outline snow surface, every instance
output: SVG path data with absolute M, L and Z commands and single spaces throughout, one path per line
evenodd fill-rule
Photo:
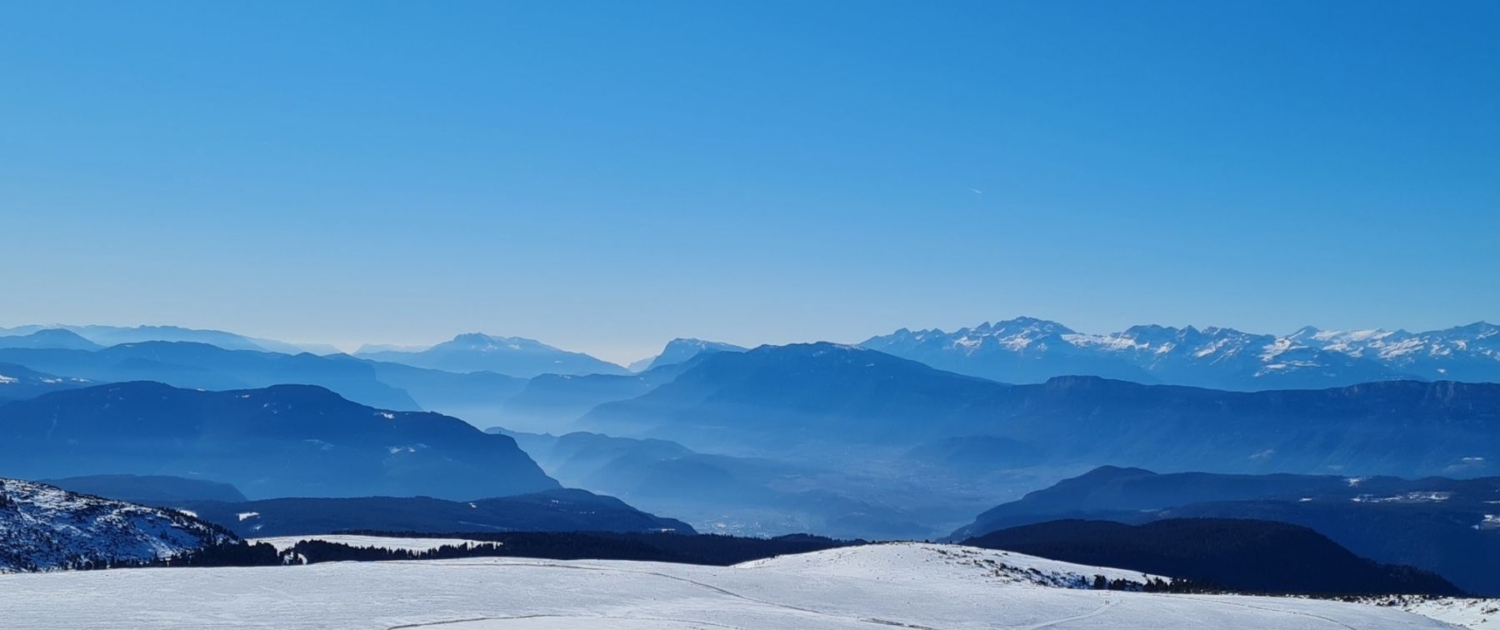
M 408 629 L 434 627 L 449 630 L 664 629 L 819 630 L 897 628 L 936 630 L 1011 629 L 1212 630 L 1373 630 L 1454 628 L 1395 608 L 1314 600 L 1252 597 L 1164 595 L 1062 588 L 1045 584 L 1111 571 L 1046 561 L 1015 554 L 942 545 L 894 544 L 834 550 L 724 567 L 609 561 L 556 561 L 497 558 L 413 562 L 333 563 L 289 567 L 125 570 L 0 576 L 0 616 L 6 628 L 153 629 L 272 628 L 288 630 L 333 628 Z
M 1390 596 L 1363 600 L 1367 604 L 1392 607 L 1460 626 L 1479 630 L 1500 628 L 1500 599 L 1405 596 Z

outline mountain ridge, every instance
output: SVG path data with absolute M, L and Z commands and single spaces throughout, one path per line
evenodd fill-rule
M 453 499 L 511 495 L 559 488 L 508 436 L 488 435 L 459 419 L 428 412 L 387 411 L 355 403 L 321 387 L 296 385 L 219 392 L 179 389 L 154 382 L 110 384 L 56 393 L 0 405 L 0 473 L 27 479 L 108 474 L 199 476 L 231 483 L 249 496 L 312 496 L 427 495 Z
M 1341 466 L 1365 474 L 1481 474 L 1500 459 L 1500 385 L 1484 383 L 1385 381 L 1329 389 L 1238 392 L 1174 385 L 1148 385 L 1088 376 L 1053 377 L 1040 384 L 1008 385 L 945 371 L 870 349 L 824 343 L 761 347 L 745 353 L 709 354 L 674 380 L 633 399 L 602 404 L 580 418 L 574 428 L 624 437 L 652 437 L 678 441 L 695 450 L 750 455 L 781 452 L 796 446 L 817 455 L 831 444 L 911 445 L 916 441 L 968 436 L 1001 438 L 1029 457 L 1053 464 L 1094 465 L 1103 462 L 1222 472 L 1334 472 Z
M 644 372 L 656 368 L 685 362 L 707 352 L 743 352 L 749 349 L 737 345 L 721 342 L 710 341 L 694 338 L 675 338 L 667 343 L 661 352 L 654 356 L 631 363 L 627 368 L 634 372 Z
M 861 345 L 948 370 L 1018 384 L 1041 382 L 1052 376 L 1090 375 L 1144 383 L 1179 384 L 1230 390 L 1313 389 L 1384 380 L 1454 380 L 1472 382 L 1500 382 L 1500 326 L 1482 322 L 1414 334 L 1402 330 L 1326 331 L 1307 326 L 1289 335 L 1260 334 L 1219 327 L 1137 325 L 1116 333 L 1085 334 L 1048 320 L 1023 317 L 946 332 L 940 329 L 912 330 L 906 328 L 865 340 Z
M 354 353 L 355 357 L 460 373 L 487 371 L 514 377 L 528 378 L 542 374 L 603 374 L 626 375 L 630 373 L 627 369 L 580 352 L 565 351 L 535 340 L 521 337 L 499 337 L 476 332 L 459 334 L 451 340 L 420 350 L 378 350 L 362 349 Z
M 234 502 L 214 501 L 156 501 L 151 504 L 189 511 L 201 518 L 247 537 L 323 534 L 354 530 L 416 532 L 431 534 L 519 531 L 574 531 L 629 532 L 670 531 L 688 534 L 697 533 L 687 523 L 641 510 L 616 498 L 576 489 L 556 489 L 543 492 L 456 501 L 423 496 L 409 497 L 376 496 L 315 498 L 297 497 Z

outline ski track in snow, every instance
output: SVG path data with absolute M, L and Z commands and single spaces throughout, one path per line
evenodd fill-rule
M 1105 603 L 1098 608 L 1087 613 L 1046 622 L 1026 627 L 1020 630 L 1040 630 L 1044 628 L 1056 627 L 1064 624 L 1093 618 L 1105 614 L 1119 602 L 1106 600 Z

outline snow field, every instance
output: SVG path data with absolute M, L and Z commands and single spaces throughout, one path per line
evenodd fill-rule
M 337 628 L 382 629 L 436 627 L 448 630 L 663 629 L 821 630 L 899 628 L 938 630 L 1040 630 L 1044 628 L 1133 630 L 1212 629 L 1216 630 L 1429 629 L 1454 627 L 1393 608 L 1300 599 L 1164 595 L 1060 588 L 1049 584 L 1111 571 L 998 552 L 945 545 L 895 544 L 833 550 L 724 567 L 612 561 L 555 561 L 495 558 L 414 562 L 340 563 L 264 568 L 160 569 L 0 575 L 0 616 L 7 628 L 162 629 L 269 628 L 289 630 Z

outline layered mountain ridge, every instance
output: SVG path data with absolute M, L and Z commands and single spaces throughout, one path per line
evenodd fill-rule
M 1500 326 L 1482 322 L 1440 330 L 1414 333 L 1401 330 L 1330 331 L 1307 326 L 1287 336 L 1251 333 L 1228 328 L 1144 325 L 1109 334 L 1083 334 L 1056 322 L 1025 317 L 952 331 L 903 329 L 864 341 L 859 345 L 944 369 L 1010 383 L 1038 383 L 1055 376 L 1087 375 L 1146 383 L 1176 384 L 1232 390 L 1313 389 L 1387 380 L 1451 380 L 1475 382 L 1500 382 Z
M 1178 386 L 1148 385 L 1084 376 L 1055 377 L 1041 384 L 1009 385 L 945 371 L 869 349 L 824 343 L 760 348 L 744 353 L 712 353 L 672 381 L 634 399 L 601 404 L 578 420 L 579 428 L 624 437 L 652 437 L 678 441 L 692 449 L 738 454 L 777 454 L 800 448 L 812 455 L 836 452 L 855 445 L 907 446 L 944 438 L 978 436 L 998 438 L 1029 463 L 1080 464 L 1106 462 L 1224 472 L 1328 472 L 1353 469 L 1366 474 L 1482 474 L 1499 459 L 1500 384 L 1396 381 L 1326 389 L 1237 392 Z M 996 461 L 995 468 L 1022 463 Z
M 625 368 L 582 353 L 566 351 L 535 340 L 521 337 L 504 337 L 475 333 L 459 334 L 451 340 L 421 350 L 399 350 L 376 348 L 363 348 L 355 353 L 356 357 L 461 373 L 485 371 L 526 378 L 542 374 L 630 374 Z
M 310 496 L 424 495 L 463 500 L 550 490 L 560 487 L 507 437 L 487 434 L 460 420 L 434 413 L 386 411 L 351 402 L 323 388 L 301 385 L 281 385 L 263 389 L 217 392 L 180 389 L 156 383 L 138 382 L 94 386 L 0 405 L 0 474 L 25 478 L 41 478 L 109 474 L 170 475 L 230 482 L 251 497 Z

